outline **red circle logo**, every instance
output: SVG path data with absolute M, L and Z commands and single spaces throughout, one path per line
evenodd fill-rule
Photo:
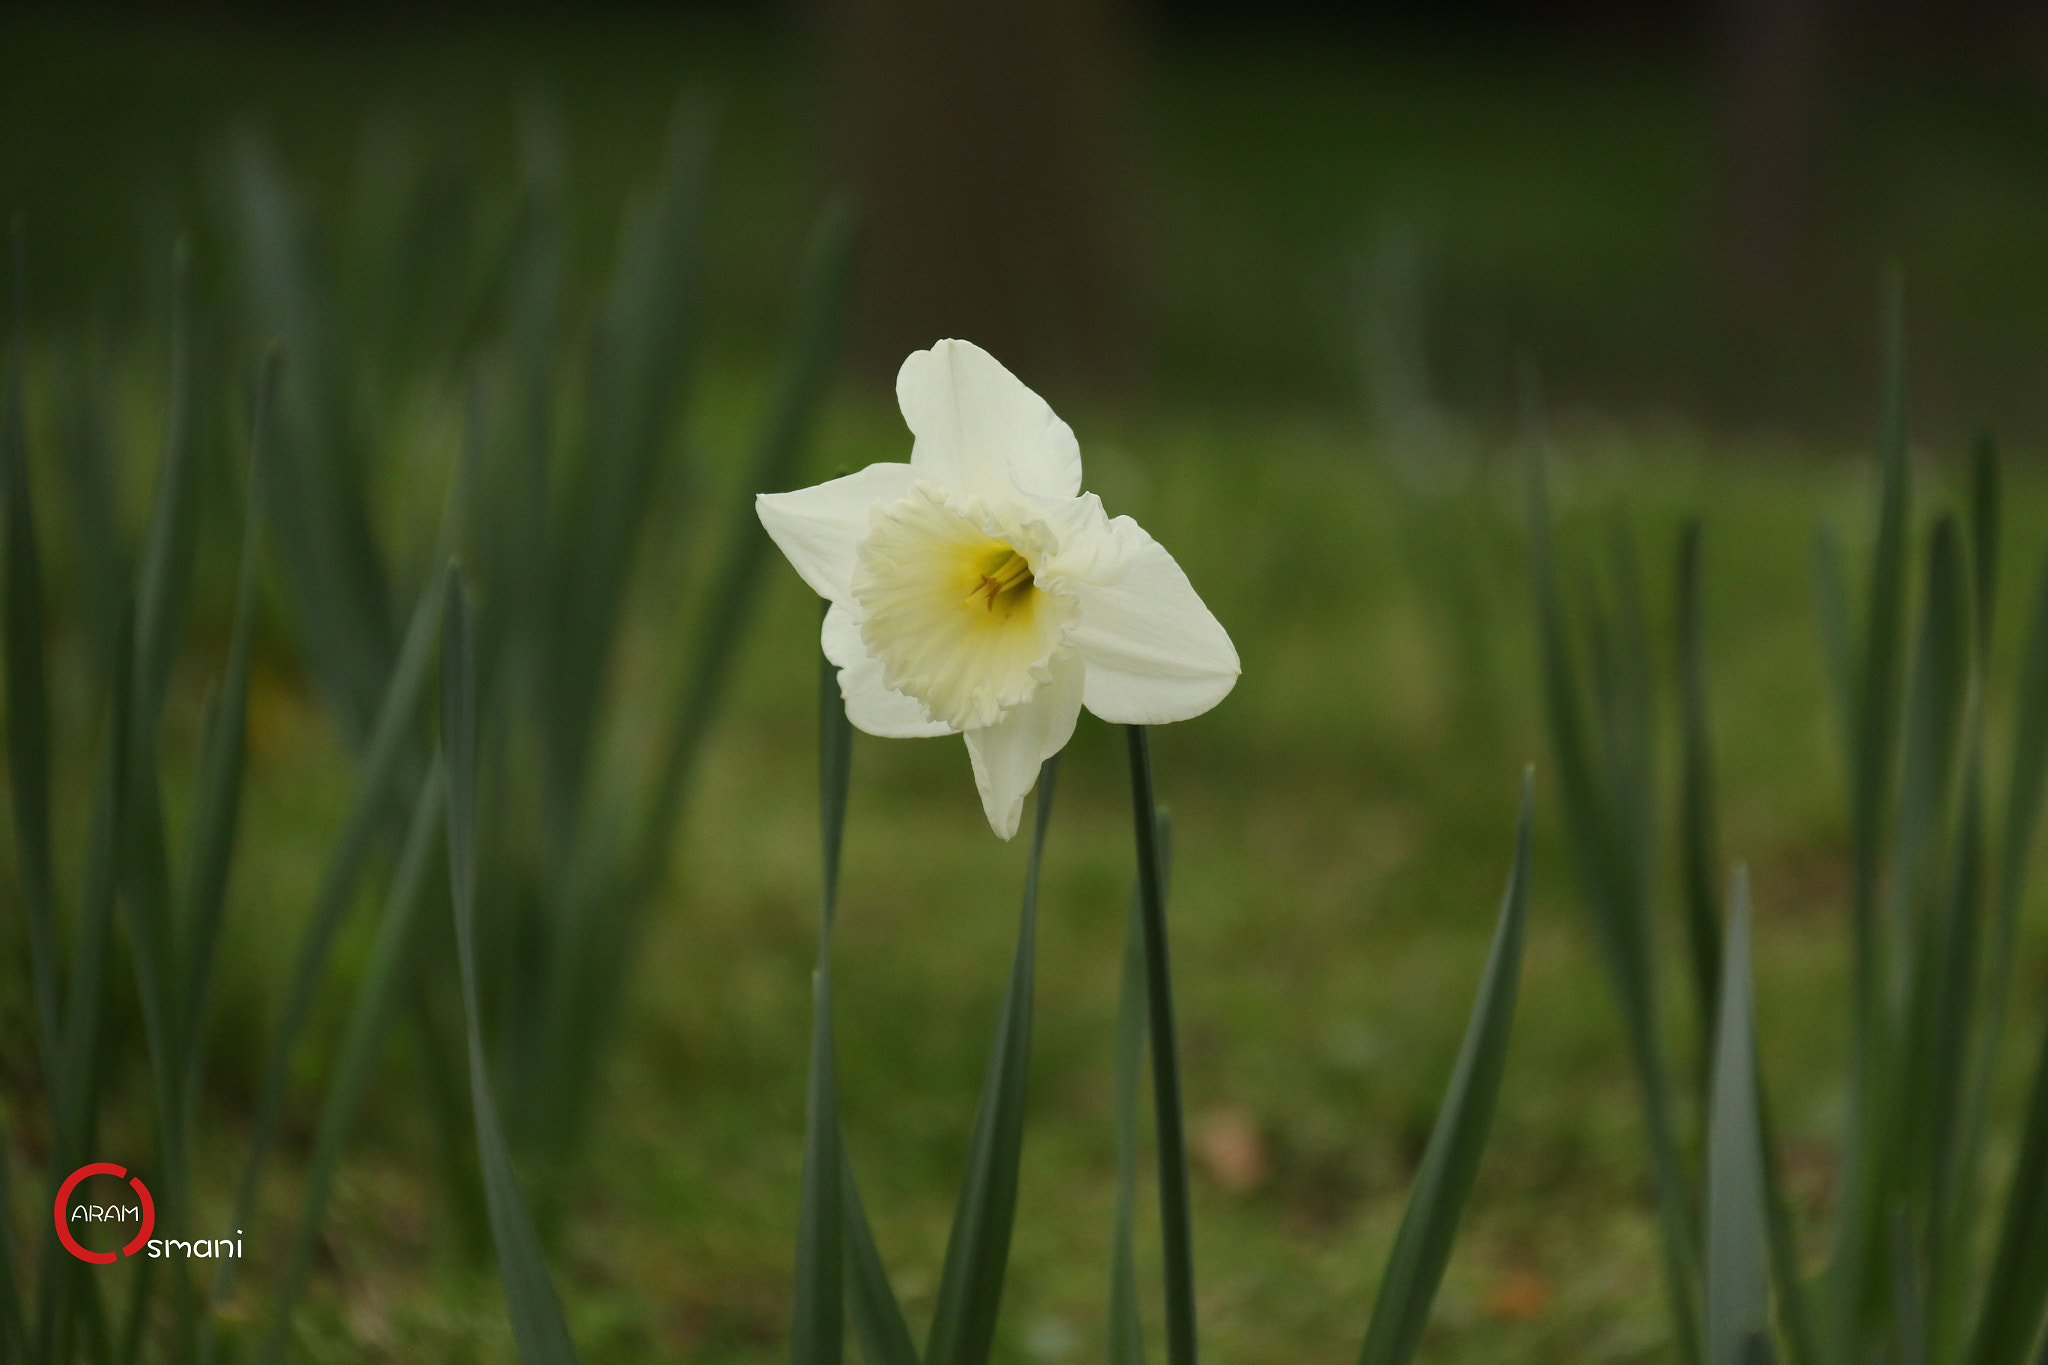
M 56 1232 L 64 1247 L 78 1259 L 95 1264 L 112 1264 L 118 1256 L 114 1251 L 94 1251 L 81 1246 L 68 1228 L 70 1197 L 78 1184 L 87 1177 L 97 1175 L 127 1177 L 127 1169 L 113 1163 L 99 1162 L 80 1167 L 63 1182 L 55 1199 L 54 1218 Z M 154 1224 L 154 1207 L 151 1195 L 139 1177 L 128 1177 L 140 1201 L 141 1214 L 139 1231 L 119 1254 L 132 1257 L 148 1243 Z

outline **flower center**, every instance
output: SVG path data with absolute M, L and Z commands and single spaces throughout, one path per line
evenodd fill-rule
M 1010 549 L 1007 556 L 992 574 L 983 574 L 980 583 L 961 605 L 972 608 L 978 601 L 985 603 L 988 612 L 996 612 L 1000 600 L 1006 615 L 1015 611 L 1026 593 L 1034 590 L 1034 578 L 1029 562 L 1014 549 Z
M 933 485 L 920 483 L 901 501 L 874 510 L 869 533 L 857 547 L 853 591 L 862 617 L 861 634 L 870 654 L 884 665 L 884 684 L 919 701 L 931 717 L 963 730 L 992 724 L 1005 711 L 1029 699 L 1044 679 L 1074 617 L 1074 602 L 1064 594 L 1048 590 L 1032 567 L 1057 549 L 1042 522 L 1016 522 L 988 509 L 979 499 L 951 497 Z

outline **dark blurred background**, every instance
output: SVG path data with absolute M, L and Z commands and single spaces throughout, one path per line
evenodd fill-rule
M 313 193 L 342 197 L 368 140 L 399 138 L 458 174 L 509 164 L 521 101 L 558 102 L 589 202 L 605 203 L 649 158 L 677 96 L 708 100 L 722 120 L 713 250 L 715 297 L 735 346 L 766 346 L 803 230 L 827 195 L 856 192 L 872 227 L 855 356 L 872 373 L 941 333 L 975 337 L 1019 369 L 1081 387 L 1269 403 L 1429 405 L 1485 417 L 1506 411 L 1517 355 L 1537 356 L 1556 397 L 1611 410 L 1669 409 L 1714 423 L 1855 433 L 1867 428 L 1880 278 L 1895 263 L 1906 279 L 1918 414 L 1936 430 L 1993 419 L 2012 432 L 2039 430 L 2048 311 L 2048 18 L 2023 4 L 1727 0 L 1658 6 L 1370 3 L 1060 0 L 821 0 L 815 3 L 11 6 L 0 17 L 0 206 L 27 217 L 35 305 L 97 293 L 111 309 L 144 282 L 145 247 L 177 223 L 205 217 L 223 135 L 241 120 L 266 127 Z M 585 256 L 601 260 L 610 226 L 593 214 Z

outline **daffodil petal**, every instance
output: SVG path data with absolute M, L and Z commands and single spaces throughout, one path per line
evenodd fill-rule
M 819 595 L 837 603 L 850 599 L 856 544 L 868 533 L 872 507 L 904 498 L 917 476 L 910 464 L 877 462 L 858 472 L 811 487 L 783 493 L 756 495 L 757 515 L 773 541 L 805 581 Z
M 1017 490 L 1040 497 L 1072 497 L 1079 493 L 1082 475 L 1079 448 L 1073 432 L 1041 398 L 981 348 L 960 340 L 941 340 L 929 350 L 914 352 L 898 371 L 897 392 L 902 413 L 915 438 L 911 460 L 920 475 L 957 491 L 993 498 L 1007 497 Z
M 1090 713 L 1113 723 L 1153 725 L 1188 719 L 1213 707 L 1232 689 L 1239 673 L 1239 658 L 1226 632 L 1198 596 L 1183 571 L 1166 550 L 1147 536 L 1127 561 L 1120 576 L 1107 586 L 1073 582 L 1080 609 L 1067 641 L 1086 662 L 1084 702 Z
M 836 603 L 826 613 L 820 638 L 825 655 L 838 669 L 838 682 L 849 721 L 860 731 L 885 738 L 935 737 L 953 732 L 946 723 L 929 719 L 919 701 L 885 686 L 883 663 L 869 656 L 853 613 Z
M 1006 841 L 1017 832 L 1024 800 L 1034 786 L 1042 763 L 1060 751 L 1072 736 L 1082 703 L 1083 665 L 1078 657 L 1069 653 L 1052 661 L 1050 679 L 1041 685 L 1029 700 L 1008 710 L 994 725 L 965 731 L 966 742 L 985 813 L 994 832 Z
M 1042 575 L 1048 583 L 1113 584 L 1154 544 L 1149 536 L 1130 516 L 1108 517 L 1097 495 L 1092 493 L 1073 498 L 1031 500 L 1029 512 L 1045 525 L 1058 549 L 1046 559 Z

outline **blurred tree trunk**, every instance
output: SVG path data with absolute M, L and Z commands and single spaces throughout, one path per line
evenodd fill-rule
M 1720 262 L 1722 283 L 1733 320 L 1758 341 L 1779 338 L 1788 303 L 1813 297 L 1816 271 L 1821 265 L 1823 175 L 1828 124 L 1827 89 L 1843 16 L 1842 0 L 1724 0 L 1722 7 L 1725 74 Z
M 891 372 L 907 353 L 948 335 L 981 344 L 1028 381 L 1052 373 L 1112 383 L 1127 372 L 1137 302 L 1130 239 L 1132 156 L 1121 96 L 1118 29 L 1107 0 L 826 0 L 827 60 L 834 76 L 827 133 L 848 170 L 865 214 L 869 238 L 854 342 L 860 362 Z

